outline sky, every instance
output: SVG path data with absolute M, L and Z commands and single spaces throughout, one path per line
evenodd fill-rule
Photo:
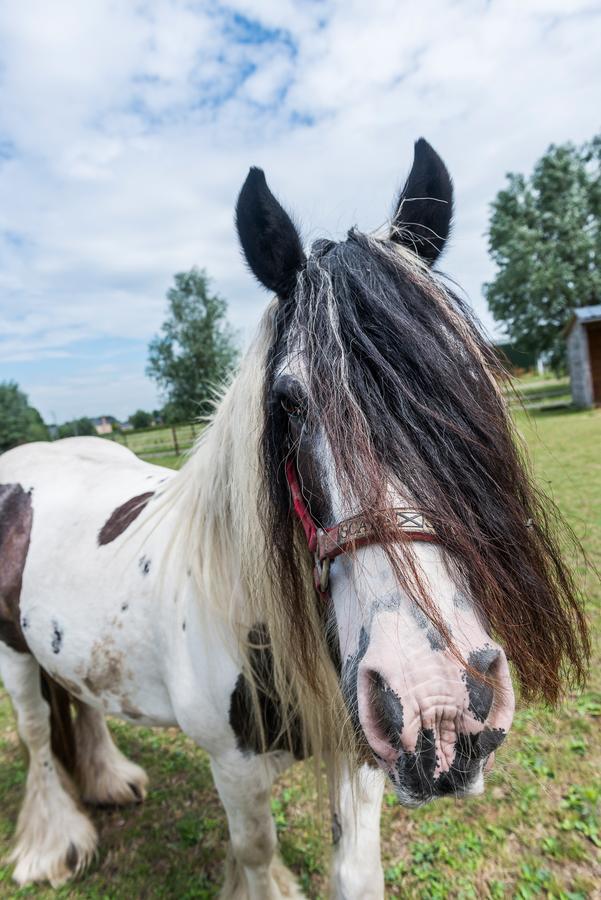
M 148 343 L 166 316 L 165 294 L 175 273 L 197 265 L 209 271 L 215 289 L 228 301 L 230 319 L 243 346 L 250 339 L 268 299 L 243 266 L 233 224 L 233 206 L 250 165 L 263 166 L 273 192 L 295 216 L 307 245 L 321 235 L 340 240 L 353 224 L 366 231 L 381 226 L 391 214 L 394 197 L 410 168 L 415 140 L 424 135 L 446 161 L 456 188 L 455 230 L 441 266 L 464 290 L 490 334 L 499 335 L 482 297 L 482 284 L 494 275 L 485 240 L 490 204 L 509 171 L 528 172 L 551 143 L 582 142 L 598 131 L 601 94 L 601 3 L 581 0 L 369 0 L 241 0 L 226 4 L 177 0 L 52 0 L 22 0 L 0 6 L 0 380 L 16 380 L 48 422 L 109 413 L 122 419 L 138 408 L 155 408 L 161 400 L 145 372 Z

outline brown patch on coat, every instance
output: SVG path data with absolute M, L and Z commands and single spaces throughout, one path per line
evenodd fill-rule
M 27 653 L 29 649 L 23 635 L 20 619 L 20 599 L 23 572 L 29 547 L 33 515 L 31 494 L 27 492 L 18 484 L 0 484 L 0 639 L 15 651 Z
M 123 533 L 142 511 L 154 494 L 152 491 L 143 493 L 127 500 L 113 511 L 101 529 L 98 536 L 98 544 L 101 546 L 110 543 Z
M 112 638 L 108 637 L 106 639 L 96 641 L 91 649 L 90 665 L 84 678 L 83 682 L 90 692 L 96 696 L 106 692 L 115 693 L 122 680 L 123 672 L 123 652 L 115 650 Z

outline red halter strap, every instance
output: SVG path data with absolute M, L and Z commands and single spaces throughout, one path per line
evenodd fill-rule
M 300 487 L 296 465 L 292 459 L 288 459 L 286 466 L 286 475 L 290 490 L 295 514 L 302 524 L 309 550 L 314 556 L 314 582 L 317 593 L 325 600 L 329 599 L 329 570 L 331 560 L 342 554 L 363 546 L 379 543 L 382 539 L 375 532 L 369 521 L 361 514 L 351 517 L 325 529 L 319 528 L 313 519 Z M 393 538 L 401 531 L 406 541 L 437 541 L 435 531 L 422 512 L 413 508 L 393 507 L 382 511 L 387 533 Z

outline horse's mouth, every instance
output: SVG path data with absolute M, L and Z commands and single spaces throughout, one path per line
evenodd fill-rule
M 403 807 L 413 809 L 423 806 L 435 800 L 450 796 L 457 800 L 480 796 L 484 791 L 484 773 L 490 771 L 494 762 L 494 753 L 484 759 L 472 761 L 469 771 L 454 766 L 434 779 L 422 771 L 418 773 L 414 772 L 408 777 L 400 762 L 395 765 L 376 758 L 379 766 L 386 774 L 394 789 L 397 799 Z

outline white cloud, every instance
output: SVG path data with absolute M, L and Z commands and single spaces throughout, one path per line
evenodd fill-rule
M 124 338 L 147 341 L 160 326 L 172 273 L 196 263 L 207 267 L 219 291 L 229 299 L 232 322 L 248 337 L 265 303 L 265 295 L 253 284 L 241 261 L 232 224 L 235 197 L 250 164 L 264 165 L 274 190 L 303 224 L 307 241 L 323 234 L 341 237 L 352 223 L 370 229 L 387 218 L 394 194 L 410 166 L 413 140 L 423 133 L 443 155 L 456 182 L 457 223 L 444 268 L 465 287 L 480 315 L 491 325 L 480 295 L 481 283 L 492 275 L 485 242 L 488 206 L 508 170 L 528 170 L 550 142 L 582 141 L 597 130 L 601 40 L 599 11 L 575 0 L 569 6 L 554 0 L 527 3 L 426 0 L 418 5 L 388 0 L 291 3 L 280 0 L 238 0 L 222 10 L 177 0 L 158 0 L 140 5 L 97 0 L 84 3 L 28 1 L 0 7 L 0 146 L 14 149 L 0 166 L 0 377 L 9 377 L 12 363 L 21 363 L 19 379 L 46 416 L 53 409 L 59 417 L 101 410 L 121 415 L 154 399 L 141 364 L 124 365 L 119 390 L 108 387 L 101 342 Z M 54 376 L 56 361 L 74 352 L 82 340 L 96 340 L 98 356 L 82 363 L 78 374 Z

